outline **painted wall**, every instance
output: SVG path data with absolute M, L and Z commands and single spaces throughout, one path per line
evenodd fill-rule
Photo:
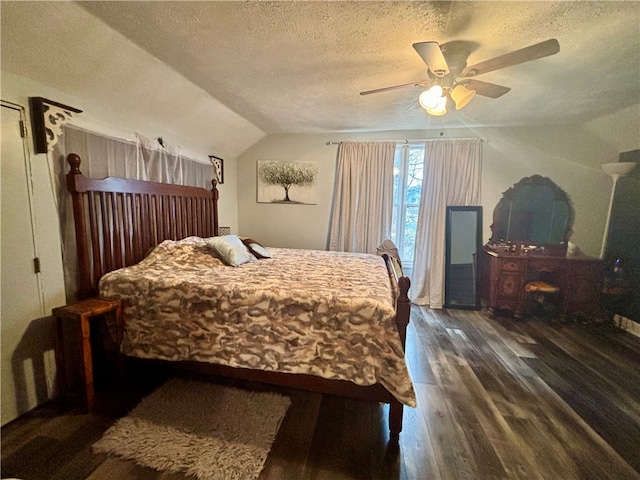
M 10 318 L 0 319 L 0 324 L 4 347 L 2 353 L 2 423 L 9 421 L 51 397 L 54 390 L 55 368 L 53 320 L 46 314 L 53 308 L 64 304 L 65 300 L 59 230 L 46 157 L 28 153 L 31 166 L 31 180 L 33 187 L 34 224 L 36 233 L 35 248 L 41 265 L 40 284 L 44 307 L 37 315 L 20 316 L 16 311 Z M 2 77 L 2 99 L 25 107 L 29 104 L 19 90 L 11 90 Z M 18 283 L 2 281 L 3 296 L 24 295 L 24 287 Z M 25 231 L 24 241 L 31 243 L 31 231 Z M 31 153 L 33 150 L 30 135 L 26 143 Z M 3 202 L 2 209 L 4 214 L 11 205 Z M 7 166 L 4 162 L 12 159 L 3 159 L 3 166 Z
M 261 140 L 238 158 L 238 200 L 239 233 L 263 241 L 266 245 L 287 247 L 326 249 L 337 155 L 337 145 L 326 145 L 329 141 L 406 140 L 433 138 L 459 138 L 478 137 L 485 138 L 482 175 L 483 237 L 486 241 L 489 237 L 493 210 L 504 192 L 522 178 L 536 174 L 549 177 L 568 193 L 574 205 L 576 216 L 571 241 L 587 254 L 597 256 L 601 247 L 612 180 L 600 170 L 600 164 L 618 161 L 619 152 L 623 149 L 637 148 L 640 143 L 639 127 L 640 105 L 611 116 L 602 123 L 608 127 L 600 130 L 596 124 L 589 125 L 589 129 L 579 126 L 557 125 L 535 127 L 505 128 L 454 129 L 439 131 L 379 132 L 321 135 L 271 135 Z M 313 206 L 257 204 L 256 199 L 256 164 L 257 160 L 318 161 L 319 174 L 320 202 Z M 221 204 L 227 200 L 221 196 Z
M 3 423 L 49 399 L 54 392 L 55 364 L 53 349 L 53 323 L 51 317 L 42 318 L 27 318 L 20 327 L 22 337 L 15 351 L 2 353 L 14 357 L 22 367 L 13 382 L 3 383 L 3 397 L 7 396 L 6 388 L 12 389 L 12 413 L 5 415 L 3 410 Z M 81 109 L 83 113 L 77 115 L 70 123 L 106 135 L 134 140 L 136 131 L 150 138 L 158 136 L 153 119 L 136 116 L 124 117 L 116 112 L 109 111 L 108 107 L 93 104 L 91 99 L 77 97 L 6 71 L 1 71 L 1 99 L 25 107 L 29 120 L 28 96 L 40 96 Z M 45 301 L 45 310 L 48 314 L 55 307 L 64 305 L 65 299 L 60 238 L 58 218 L 46 154 L 33 155 L 33 145 L 30 125 L 28 121 L 30 157 L 32 167 L 37 238 L 36 240 L 40 256 L 42 272 L 41 276 Z M 224 158 L 224 184 L 219 186 L 221 198 L 233 198 L 220 206 L 220 225 L 230 226 L 232 230 L 237 230 L 237 205 L 235 201 L 237 172 L 235 158 Z M 183 145 L 179 136 L 164 128 L 162 135 L 168 144 L 180 145 L 184 153 L 195 159 L 207 159 L 207 155 L 217 153 L 208 151 L 200 145 Z M 20 294 L 20 288 L 16 285 L 16 294 Z M 3 290 L 12 286 L 2 285 Z

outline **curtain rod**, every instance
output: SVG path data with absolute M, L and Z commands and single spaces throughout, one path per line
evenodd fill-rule
M 366 142 L 395 142 L 397 143 L 402 142 L 406 144 L 417 142 L 425 142 L 439 140 L 479 140 L 484 143 L 488 142 L 488 139 L 484 138 L 476 138 L 470 137 L 472 138 L 451 138 L 443 139 L 439 138 L 423 139 L 417 139 L 407 140 L 409 139 L 401 140 L 371 140 Z M 339 145 L 343 143 L 343 141 L 328 141 L 325 145 Z

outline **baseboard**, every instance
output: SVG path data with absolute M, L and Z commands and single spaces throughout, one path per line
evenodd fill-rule
M 626 317 L 616 314 L 613 319 L 615 324 L 621 328 L 636 336 L 640 337 L 640 323 L 634 321 Z

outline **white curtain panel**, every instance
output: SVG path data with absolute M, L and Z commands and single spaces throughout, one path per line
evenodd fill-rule
M 482 141 L 478 139 L 461 139 L 457 140 L 437 140 L 426 142 L 424 176 L 419 211 L 412 281 L 410 296 L 413 303 L 437 309 L 443 308 L 444 300 L 446 206 L 455 206 L 480 205 L 481 194 Z
M 162 147 L 157 140 L 148 139 L 137 133 L 135 142 L 101 135 L 71 126 L 65 126 L 63 138 L 56 146 L 55 167 L 58 173 L 64 175 L 69 171 L 65 156 L 70 153 L 77 153 L 82 160 L 80 169 L 85 176 L 92 178 L 103 178 L 109 176 L 123 178 L 193 186 L 211 189 L 214 172 L 212 165 L 208 162 L 202 162 L 182 156 L 179 150 L 166 145 Z M 63 178 L 62 184 L 64 188 L 65 182 Z
M 395 149 L 395 142 L 343 142 L 340 146 L 338 154 L 338 163 L 329 236 L 329 250 L 375 254 L 377 246 L 389 237 L 391 229 L 393 202 L 393 172 Z

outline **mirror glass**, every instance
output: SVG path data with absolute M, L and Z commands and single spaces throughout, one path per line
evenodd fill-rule
M 446 241 L 445 292 L 445 308 L 472 309 L 480 309 L 480 302 L 478 284 L 477 259 L 482 240 L 482 207 L 478 206 L 447 206 Z
M 570 236 L 574 218 L 574 210 L 567 194 L 548 178 L 535 175 L 524 178 L 504 193 L 493 214 L 492 235 L 489 242 L 494 244 L 522 242 L 529 245 L 555 245 L 566 244 Z

